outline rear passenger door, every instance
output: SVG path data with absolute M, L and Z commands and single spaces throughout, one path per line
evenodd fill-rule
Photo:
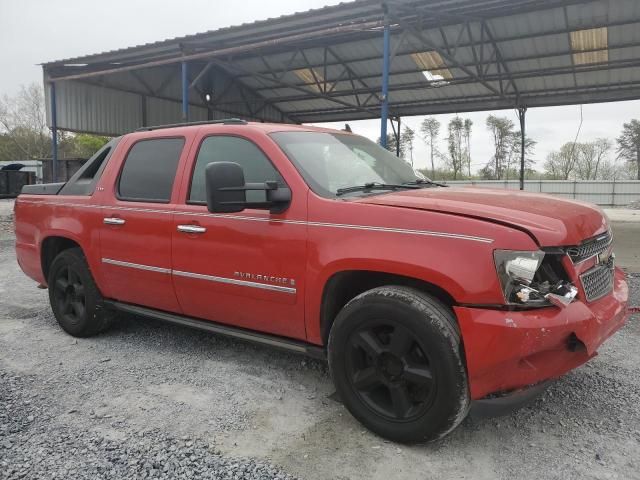
M 304 298 L 306 259 L 306 195 L 283 176 L 270 159 L 269 155 L 283 155 L 265 135 L 255 135 L 256 138 L 216 134 L 207 136 L 200 141 L 195 164 L 185 170 L 180 203 L 176 206 L 173 234 L 173 275 L 176 292 L 183 311 L 187 315 L 294 338 L 305 339 L 304 320 Z M 205 168 L 210 162 L 234 161 L 243 167 L 246 182 L 276 181 L 292 188 L 292 201 L 285 213 L 273 214 L 266 210 L 250 209 L 234 214 L 212 214 L 208 212 L 205 195 Z M 265 191 L 248 191 L 246 199 L 251 202 L 265 201 Z
M 174 290 L 171 278 L 171 248 L 172 216 L 175 205 L 174 185 L 180 163 L 188 138 L 180 136 L 163 138 L 133 138 L 125 148 L 127 153 L 108 184 L 111 188 L 105 189 L 100 234 L 101 256 L 101 269 L 106 286 L 104 294 L 108 297 L 124 302 L 141 305 L 172 312 L 181 312 Z

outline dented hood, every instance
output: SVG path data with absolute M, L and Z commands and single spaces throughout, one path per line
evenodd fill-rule
M 405 190 L 359 198 L 356 202 L 432 211 L 473 217 L 508 225 L 529 232 L 536 239 L 540 246 L 559 246 L 574 245 L 605 231 L 607 227 L 606 217 L 597 206 L 577 201 L 563 199 L 548 195 L 498 189 L 463 187 L 450 187 L 448 188 L 425 188 L 417 190 Z

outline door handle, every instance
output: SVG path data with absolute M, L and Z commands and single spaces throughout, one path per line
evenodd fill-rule
M 177 229 L 179 232 L 195 234 L 201 234 L 206 232 L 206 228 L 201 226 L 195 225 L 179 225 L 178 224 Z
M 107 217 L 103 218 L 103 223 L 109 225 L 123 225 L 126 223 L 124 219 L 115 217 Z

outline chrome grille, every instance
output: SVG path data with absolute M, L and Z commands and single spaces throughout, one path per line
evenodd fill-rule
M 607 232 L 594 238 L 589 239 L 577 246 L 567 248 L 567 253 L 575 264 L 599 254 L 603 252 L 608 248 L 612 241 L 612 236 L 610 231 Z
M 589 302 L 596 300 L 610 293 L 613 289 L 614 271 L 614 260 L 612 255 L 606 263 L 598 265 L 584 273 L 580 277 L 585 293 L 586 299 Z

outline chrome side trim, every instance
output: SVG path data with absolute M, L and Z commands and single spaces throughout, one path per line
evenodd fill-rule
M 243 280 L 208 275 L 171 269 L 128 262 L 107 258 L 102 258 L 103 263 L 124 267 L 137 269 L 159 273 L 168 274 L 173 274 L 179 276 L 227 284 L 249 287 L 268 290 L 282 292 L 290 294 L 296 294 L 297 290 L 296 288 L 261 283 Z
M 171 269 L 153 266 L 139 264 L 128 262 L 107 258 L 102 258 L 102 262 L 105 263 L 123 267 L 131 268 L 154 272 L 158 273 L 169 274 L 171 273 Z
M 462 234 L 458 234 L 452 233 L 387 227 L 366 225 L 344 224 L 317 222 L 298 220 L 276 219 L 235 215 L 203 213 L 197 212 L 185 212 L 175 211 L 175 215 L 198 216 L 238 220 L 267 222 L 300 225 L 315 227 L 339 228 L 361 230 L 419 235 L 439 237 L 473 241 L 484 243 L 493 243 L 493 239 Z
M 318 222 L 314 222 L 302 220 L 296 220 L 278 219 L 226 214 L 216 214 L 201 212 L 188 212 L 150 209 L 116 206 L 98 206 L 83 204 L 76 204 L 61 202 L 41 202 L 25 200 L 20 200 L 25 203 L 42 204 L 47 204 L 80 208 L 95 208 L 100 209 L 174 215 L 208 217 L 235 220 L 290 224 L 312 227 L 338 228 L 393 233 L 407 234 L 445 238 L 472 241 L 483 243 L 494 243 L 493 239 L 462 234 L 422 230 L 366 225 L 345 224 Z
M 173 270 L 172 274 L 179 276 L 227 284 L 243 286 L 255 288 L 275 291 L 293 294 L 297 292 L 296 288 L 287 287 L 276 285 L 265 284 L 261 283 L 215 276 L 182 271 L 177 270 Z
M 409 234 L 429 236 L 450 238 L 455 239 L 467 240 L 485 243 L 493 243 L 492 239 L 485 238 L 466 235 L 443 232 L 417 230 L 388 227 L 344 224 L 339 224 L 316 222 L 307 222 L 307 225 L 311 226 L 337 228 L 351 229 L 384 232 Z

